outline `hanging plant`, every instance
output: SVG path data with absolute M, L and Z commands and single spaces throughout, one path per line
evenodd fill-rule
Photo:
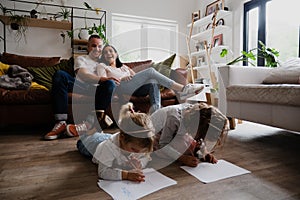
M 19 42 L 23 37 L 26 43 L 26 32 L 28 28 L 28 19 L 26 17 L 18 15 L 12 15 L 10 16 L 9 17 L 10 27 L 11 29 L 16 31 L 15 34 L 15 38 L 17 42 Z
M 68 21 L 68 20 L 71 15 L 71 13 L 69 9 L 65 8 L 61 8 L 61 11 L 56 14 L 55 17 L 55 18 L 59 18 L 61 17 L 64 19 L 62 20 Z

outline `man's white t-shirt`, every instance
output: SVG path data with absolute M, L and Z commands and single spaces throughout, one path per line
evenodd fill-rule
M 79 56 L 75 59 L 74 64 L 74 71 L 76 72 L 78 69 L 83 68 L 87 69 L 88 73 L 97 75 L 96 70 L 97 65 L 99 65 L 99 58 L 94 58 L 89 55 L 82 55 L 84 56 Z M 79 77 L 77 77 L 79 80 L 83 82 Z

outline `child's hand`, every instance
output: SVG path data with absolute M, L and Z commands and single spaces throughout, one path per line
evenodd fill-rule
M 129 160 L 130 161 L 128 161 L 130 165 L 133 169 L 137 169 L 141 170 L 142 168 L 142 164 L 140 160 L 132 156 L 131 155 Z
M 145 178 L 144 180 L 145 176 L 141 170 L 130 170 L 132 171 L 128 171 L 127 177 L 127 181 L 128 180 L 136 182 L 144 182 L 145 180 Z
M 178 160 L 181 162 L 182 162 L 182 164 L 192 167 L 196 167 L 198 165 L 199 161 L 200 160 L 196 157 L 189 155 L 183 155 L 181 156 L 180 156 Z
M 206 162 L 208 162 L 214 164 L 218 162 L 218 161 L 214 156 L 213 154 L 206 154 L 204 158 L 201 158 L 201 161 Z

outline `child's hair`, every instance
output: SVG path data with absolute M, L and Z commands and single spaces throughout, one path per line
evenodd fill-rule
M 218 136 L 216 139 L 216 143 L 212 149 L 211 151 L 213 151 L 216 147 L 221 146 L 224 142 L 227 135 L 228 129 L 228 121 L 227 117 L 220 112 L 216 107 L 209 105 L 205 103 L 198 103 L 193 105 L 192 105 L 189 110 L 185 114 L 183 120 L 184 125 L 190 129 L 191 129 L 192 133 L 189 133 L 194 135 L 194 139 L 198 142 L 202 139 L 203 141 L 207 137 Z M 195 124 L 195 119 L 199 119 L 198 124 Z
M 121 107 L 119 119 L 119 122 L 120 134 L 124 136 L 124 142 L 126 143 L 130 142 L 134 142 L 138 143 L 141 147 L 146 148 L 147 148 L 148 152 L 149 152 L 153 151 L 154 135 L 154 129 L 150 116 L 144 113 L 140 113 L 136 112 L 133 111 L 133 104 L 131 103 L 127 103 Z

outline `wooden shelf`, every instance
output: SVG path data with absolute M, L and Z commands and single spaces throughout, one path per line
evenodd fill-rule
M 73 42 L 74 45 L 87 45 L 88 41 L 87 40 L 79 39 L 74 39 Z
M 71 30 L 72 26 L 71 22 L 66 21 L 62 21 L 48 20 L 43 19 L 27 18 L 28 21 L 27 24 L 30 27 L 32 27 L 49 28 L 54 29 Z M 0 15 L 0 20 L 4 22 L 4 24 L 9 25 L 10 23 L 10 21 L 9 16 L 6 16 Z

